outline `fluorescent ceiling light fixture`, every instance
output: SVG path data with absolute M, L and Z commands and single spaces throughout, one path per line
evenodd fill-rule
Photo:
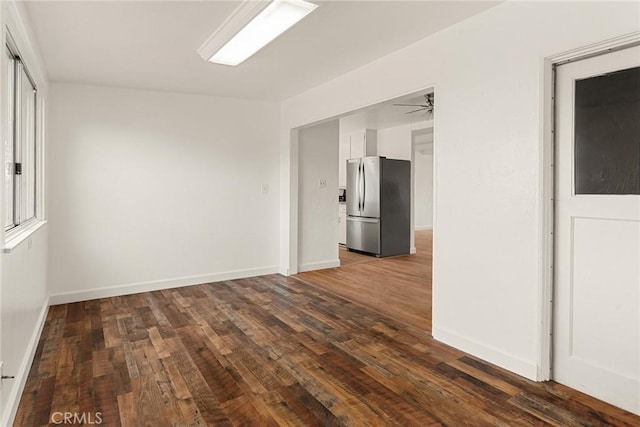
M 244 61 L 298 22 L 315 9 L 318 5 L 302 0 L 285 0 L 259 1 L 245 0 L 222 25 L 197 51 L 202 58 L 211 62 L 227 65 L 236 66 Z

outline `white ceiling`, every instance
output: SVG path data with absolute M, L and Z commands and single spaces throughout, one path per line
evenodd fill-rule
M 195 52 L 240 3 L 232 1 L 26 1 L 26 8 L 51 81 L 70 82 L 259 99 L 282 100 L 331 79 L 496 5 L 498 1 L 318 1 L 320 8 L 237 68 L 204 62 Z

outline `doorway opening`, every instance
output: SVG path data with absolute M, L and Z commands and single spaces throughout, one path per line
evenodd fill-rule
M 299 278 L 319 284 L 325 288 L 427 331 L 431 331 L 431 291 L 433 212 L 434 102 L 434 88 L 428 88 L 421 91 L 393 99 L 297 129 L 296 154 L 298 158 L 297 183 L 298 204 L 297 227 L 298 231 L 297 260 Z M 406 162 L 408 168 L 406 189 L 409 202 L 407 206 L 410 221 L 408 225 L 409 244 L 403 254 L 390 257 L 378 257 L 366 251 L 353 250 L 347 242 L 347 200 L 353 188 L 348 181 L 348 161 L 352 159 L 380 157 Z

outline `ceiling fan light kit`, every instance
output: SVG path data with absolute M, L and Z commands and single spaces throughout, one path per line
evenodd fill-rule
M 207 61 L 220 64 L 234 66 L 238 65 L 250 57 L 313 11 L 318 5 L 302 0 L 277 0 L 263 1 L 245 0 L 240 5 L 206 41 L 197 51 L 202 58 Z

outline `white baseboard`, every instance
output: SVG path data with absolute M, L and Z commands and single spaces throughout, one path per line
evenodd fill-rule
M 415 246 L 413 247 L 411 247 L 410 250 L 410 254 L 414 254 L 417 253 L 417 250 Z
M 430 226 L 415 226 L 414 229 L 415 230 L 417 231 L 422 230 L 430 230 L 434 227 Z
M 454 332 L 441 328 L 433 327 L 433 338 L 439 341 L 482 359 L 503 368 L 534 381 L 537 381 L 537 368 L 536 364 L 507 353 L 494 347 L 483 344 L 471 339 L 461 336 Z
M 206 283 L 210 283 L 258 276 L 279 273 L 279 266 L 268 266 L 268 267 L 240 270 L 209 274 L 137 283 L 96 288 L 87 290 L 78 291 L 55 294 L 50 296 L 50 304 L 54 305 L 103 298 L 167 289 L 171 288 L 182 287 Z
M 301 272 L 331 268 L 340 267 L 340 259 L 325 261 L 302 264 L 300 265 L 298 271 Z
M 20 365 L 14 379 L 14 387 L 11 388 L 9 396 L 7 399 L 6 409 L 0 421 L 0 426 L 9 426 L 13 425 L 20 401 L 33 361 L 46 319 L 49 307 L 49 297 L 44 302 L 40 314 L 27 347 L 27 352 Z

